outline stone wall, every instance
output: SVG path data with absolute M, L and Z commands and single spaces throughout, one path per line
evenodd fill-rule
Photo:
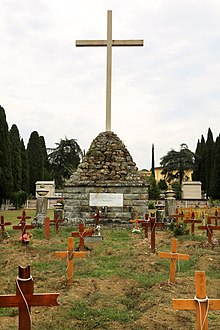
M 137 212 L 140 216 L 145 214 L 147 209 L 148 188 L 145 180 L 140 175 L 133 159 L 121 140 L 112 132 L 102 132 L 93 141 L 81 164 L 78 166 L 77 170 L 65 184 L 64 193 L 65 206 L 64 209 L 65 216 L 70 222 L 74 223 L 80 220 L 84 220 L 89 221 L 90 215 L 95 209 L 89 206 L 89 199 L 90 193 L 118 193 L 123 194 L 123 207 L 111 207 L 105 208 L 107 218 L 106 222 L 119 222 L 123 223 L 128 222 L 134 215 Z

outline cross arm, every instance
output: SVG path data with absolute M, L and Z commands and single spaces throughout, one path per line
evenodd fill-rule
M 85 257 L 87 254 L 87 252 L 83 251 L 75 251 L 74 253 L 74 257 L 78 258 Z
M 195 310 L 196 308 L 196 301 L 192 299 L 172 299 L 172 303 L 173 309 L 180 310 Z
M 54 253 L 55 257 L 60 258 L 67 258 L 68 256 L 68 251 L 57 251 L 55 252 Z
M 107 40 L 76 40 L 75 44 L 77 48 L 78 47 L 100 47 L 107 46 Z
M 44 294 L 35 294 L 31 295 L 29 294 L 25 294 L 25 298 L 29 306 L 57 306 L 60 304 L 56 301 L 59 295 L 59 293 L 46 293 Z M 24 300 L 22 296 L 20 295 L 6 295 L 4 296 L 0 296 L 0 307 L 18 307 L 23 304 L 24 304 Z
M 143 46 L 144 42 L 143 40 L 112 40 L 112 46 Z

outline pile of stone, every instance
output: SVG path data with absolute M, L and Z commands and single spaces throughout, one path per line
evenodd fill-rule
M 83 160 L 79 165 L 76 172 L 72 175 L 68 182 L 68 183 L 80 181 L 81 182 L 95 182 L 93 183 L 102 182 L 119 182 L 123 181 L 132 182 L 142 181 L 135 163 L 132 158 L 130 154 L 123 143 L 118 137 L 115 133 L 109 131 L 100 133 L 93 141 L 90 147 Z

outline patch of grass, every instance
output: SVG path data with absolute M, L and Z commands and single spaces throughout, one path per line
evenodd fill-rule
M 18 308 L 6 308 L 2 307 L 4 308 L 0 308 L 0 317 L 2 316 L 6 316 L 13 317 L 18 315 Z

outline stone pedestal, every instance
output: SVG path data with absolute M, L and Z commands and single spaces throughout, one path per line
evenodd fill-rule
M 45 216 L 46 218 L 47 212 L 47 197 L 38 197 L 37 200 L 36 210 L 36 214 L 35 218 L 33 222 L 37 224 L 38 225 L 43 225 L 44 221 Z

